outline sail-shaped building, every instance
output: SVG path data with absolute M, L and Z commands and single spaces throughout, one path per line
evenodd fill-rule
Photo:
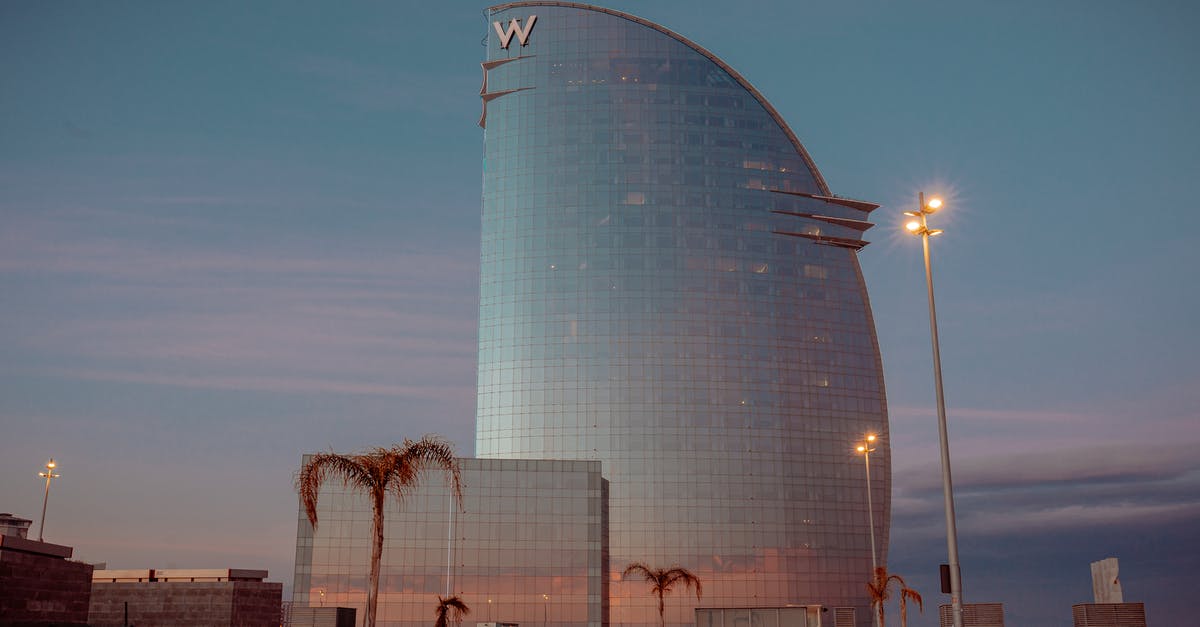
M 608 483 L 610 615 L 612 623 L 647 625 L 657 621 L 656 603 L 639 584 L 620 582 L 620 571 L 631 561 L 688 567 L 703 580 L 702 606 L 739 607 L 816 603 L 865 607 L 871 560 L 864 467 L 853 446 L 867 433 L 887 435 L 882 365 L 858 255 L 873 204 L 835 196 L 782 116 L 743 77 L 707 50 L 664 27 L 624 13 L 568 2 L 518 2 L 492 7 L 483 92 L 485 143 L 476 456 L 599 460 Z M 886 551 L 889 522 L 890 469 L 885 436 L 872 464 L 877 545 Z M 668 604 L 668 623 L 691 623 L 696 600 L 678 591 Z

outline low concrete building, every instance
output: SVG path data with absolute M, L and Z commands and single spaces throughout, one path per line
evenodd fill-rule
M 278 627 L 281 617 L 282 583 L 265 582 L 267 571 L 238 569 L 141 569 L 137 570 L 96 570 L 92 577 L 90 610 L 87 617 L 91 627 L 120 627 L 128 621 L 129 625 L 164 627 Z
M 695 623 L 696 627 L 822 627 L 826 624 L 825 617 L 829 609 L 816 604 L 779 607 L 701 608 L 694 609 Z M 835 622 L 835 627 L 846 625 L 853 627 L 854 608 L 836 608 L 840 610 L 850 610 L 849 614 L 842 612 L 843 621 L 848 615 L 850 622 Z M 835 610 L 835 620 L 838 615 Z
M 92 570 L 91 565 L 69 560 L 73 552 L 72 547 L 25 539 L 23 532 L 10 535 L 0 533 L 0 627 L 85 626 L 87 622 Z
M 963 613 L 963 627 L 1004 627 L 1004 618 L 1003 603 L 966 603 L 962 605 Z M 953 613 L 951 604 L 944 604 L 939 606 L 940 627 L 951 627 L 953 623 Z
M 289 627 L 356 627 L 356 608 L 336 607 L 293 607 Z
M 1100 603 L 1078 604 L 1072 606 L 1073 623 L 1074 627 L 1146 627 L 1145 610 L 1143 603 Z
M 15 536 L 21 538 L 27 538 L 27 533 L 32 521 L 28 519 L 19 518 L 9 513 L 0 513 L 0 535 L 9 536 Z

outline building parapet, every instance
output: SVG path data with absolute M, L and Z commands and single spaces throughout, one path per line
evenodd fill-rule
M 92 582 L 124 583 L 129 582 L 228 582 L 232 581 L 261 582 L 269 575 L 267 570 L 237 569 L 113 569 L 97 570 L 93 572 Z

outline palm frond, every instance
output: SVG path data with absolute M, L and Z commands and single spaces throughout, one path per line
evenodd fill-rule
M 438 604 L 435 610 L 435 627 L 449 627 L 450 623 L 458 624 L 462 621 L 463 617 L 469 614 L 470 610 L 466 603 L 458 596 L 454 595 L 444 598 L 438 595 Z
M 631 574 L 639 574 L 644 577 L 646 581 L 655 581 L 657 578 L 653 570 L 649 566 L 642 562 L 632 562 L 623 570 L 622 578 L 629 576 Z
M 308 518 L 315 530 L 318 523 L 316 511 L 319 493 L 323 485 L 331 478 L 340 478 L 345 485 L 360 489 L 369 490 L 373 483 L 371 475 L 360 459 L 361 455 L 343 455 L 330 452 L 314 454 L 301 469 L 296 480 L 298 490 Z
M 873 573 L 873 577 L 871 581 L 866 584 L 873 604 L 882 603 L 890 599 L 890 582 L 893 576 L 889 575 L 885 567 L 876 567 Z
M 901 594 L 902 598 L 906 598 L 915 602 L 918 606 L 919 610 L 923 613 L 923 600 L 920 594 L 914 590 L 906 587 L 901 589 Z
M 446 473 L 448 482 L 457 501 L 462 504 L 462 489 L 460 468 L 452 445 L 439 436 L 427 435 L 416 441 L 405 439 L 404 444 L 391 448 L 392 462 L 390 466 L 389 489 L 398 500 L 402 500 L 414 485 L 421 474 L 426 471 L 440 469 Z
M 697 599 L 699 600 L 702 595 L 702 586 L 699 578 L 690 571 L 676 565 L 662 573 L 662 586 L 665 591 L 669 592 L 676 583 L 682 582 L 686 588 L 695 587 Z

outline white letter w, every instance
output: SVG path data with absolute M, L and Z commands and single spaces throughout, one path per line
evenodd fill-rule
M 500 38 L 502 49 L 507 49 L 514 34 L 518 35 L 521 46 L 526 46 L 528 43 L 528 39 L 536 21 L 536 15 L 530 15 L 527 21 L 525 28 L 521 30 L 519 19 L 515 18 L 510 20 L 507 30 L 502 30 L 501 23 L 497 21 L 493 23 L 496 31 Z

